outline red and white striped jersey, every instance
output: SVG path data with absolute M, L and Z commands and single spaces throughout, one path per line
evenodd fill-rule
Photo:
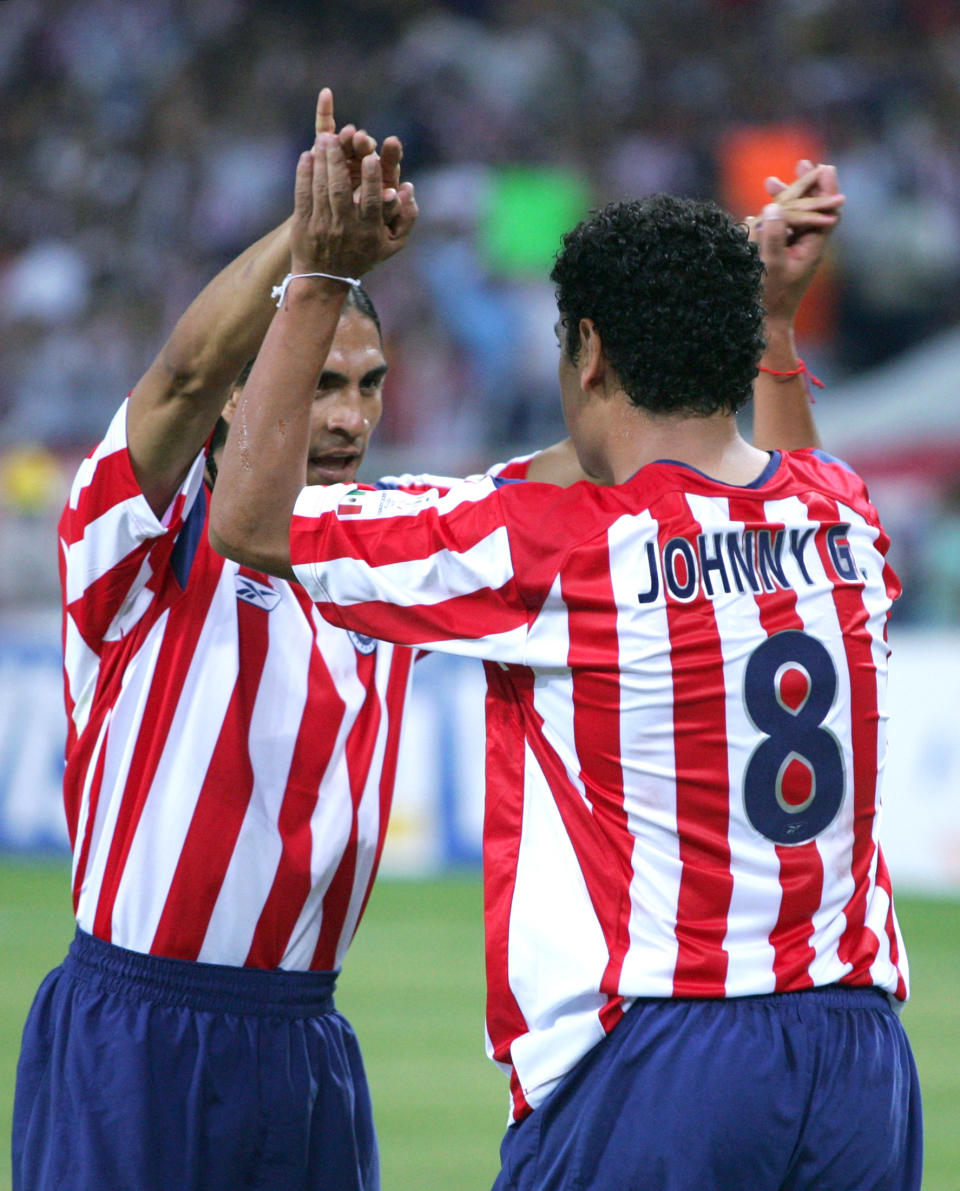
M 135 479 L 126 445 L 126 405 L 121 407 L 102 442 L 81 465 L 59 526 L 67 719 L 65 806 L 73 852 L 73 892 L 77 922 L 85 931 L 134 951 L 229 965 L 302 970 L 338 967 L 361 917 L 380 858 L 391 800 L 400 726 L 411 666 L 411 652 L 327 625 L 299 587 L 220 558 L 208 545 L 202 455 L 198 458 L 162 520 L 155 518 Z
M 522 1117 L 615 1024 L 635 997 L 733 997 L 831 984 L 875 985 L 905 1000 L 907 967 L 878 836 L 881 773 L 886 749 L 887 616 L 900 585 L 885 560 L 888 541 L 859 477 L 831 457 L 809 450 L 773 456 L 763 475 L 747 488 L 721 484 L 680 463 L 654 462 L 620 486 L 508 484 L 489 478 L 421 495 L 309 488 L 298 499 L 290 534 L 294 570 L 325 616 L 354 630 L 400 642 L 487 659 L 487 798 L 484 844 L 489 1053 L 511 1071 L 515 1114 Z

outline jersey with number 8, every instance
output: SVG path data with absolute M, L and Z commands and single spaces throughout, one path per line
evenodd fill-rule
M 294 568 L 325 616 L 359 632 L 486 659 L 489 679 L 485 859 L 489 1050 L 512 1070 L 515 1116 L 524 1116 L 614 1024 L 635 997 L 729 997 L 797 990 L 834 983 L 876 986 L 903 1000 L 908 975 L 877 832 L 886 720 L 887 616 L 900 586 L 885 560 L 887 540 L 859 477 L 820 451 L 779 455 L 748 488 L 723 485 L 679 463 L 654 463 L 617 488 L 498 483 L 490 478 L 410 503 L 400 496 L 338 516 L 336 490 L 307 489 L 298 502 L 291 539 Z

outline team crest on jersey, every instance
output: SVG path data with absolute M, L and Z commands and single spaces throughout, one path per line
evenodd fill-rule
M 376 639 L 359 633 L 352 630 L 347 630 L 349 638 L 357 651 L 363 655 L 369 655 L 375 651 L 378 643 Z
M 269 612 L 276 608 L 281 599 L 281 593 L 275 589 L 249 576 L 238 574 L 235 577 L 235 585 L 237 598 Z

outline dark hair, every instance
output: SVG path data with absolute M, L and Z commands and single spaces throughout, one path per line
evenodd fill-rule
M 763 265 L 746 229 L 713 203 L 655 195 L 643 199 L 610 204 L 592 213 L 565 236 L 550 278 L 556 283 L 565 350 L 575 360 L 579 349 L 579 321 L 590 317 L 600 334 L 604 352 L 632 403 L 652 413 L 681 412 L 706 415 L 721 411 L 735 412 L 750 396 L 764 342 L 761 291 Z
M 378 314 L 370 295 L 361 284 L 349 286 L 343 309 L 346 310 L 352 308 L 356 309 L 360 314 L 370 319 L 376 327 L 382 344 L 382 330 Z
M 382 346 L 382 329 L 376 308 L 367 291 L 360 285 L 351 285 L 348 289 L 343 310 L 356 309 L 358 313 L 372 321 L 376 327 Z M 227 436 L 228 424 L 224 418 L 220 416 L 211 435 L 207 450 L 208 460 L 213 463 L 212 456 L 224 443 Z M 246 384 L 253 366 L 255 358 L 251 358 L 244 366 L 233 384 L 234 389 L 241 388 Z M 215 463 L 213 469 L 215 475 Z

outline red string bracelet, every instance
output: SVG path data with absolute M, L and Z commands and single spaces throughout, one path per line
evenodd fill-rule
M 807 386 L 811 402 L 815 402 L 809 387 L 810 383 L 821 389 L 825 387 L 823 382 L 810 371 L 802 359 L 798 358 L 797 367 L 791 370 L 777 370 L 758 364 L 758 370 L 779 378 L 787 379 L 802 375 L 806 378 Z

